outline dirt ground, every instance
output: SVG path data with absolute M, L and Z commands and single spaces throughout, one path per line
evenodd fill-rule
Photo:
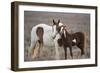
M 24 14 L 24 50 L 25 48 L 24 53 L 24 61 L 38 61 L 51 60 L 55 60 L 55 51 L 54 49 L 56 48 L 52 47 L 42 47 L 44 48 L 40 49 L 40 53 L 38 55 L 35 59 L 32 59 L 31 56 L 28 56 L 29 53 L 28 50 L 30 46 L 30 41 L 31 37 L 30 39 L 31 31 L 32 27 L 33 27 L 38 24 L 43 23 L 50 25 L 54 24 L 53 23 L 53 19 L 58 20 L 59 18 L 61 22 L 65 24 L 66 24 L 67 28 L 70 33 L 79 32 L 77 31 L 81 32 L 85 32 L 86 36 L 86 43 L 85 54 L 84 56 L 80 56 L 80 49 L 75 46 L 73 46 L 73 53 L 74 59 L 77 59 L 90 58 L 90 16 L 89 14 L 75 13 L 59 13 L 55 12 L 57 13 L 53 12 L 43 12 L 29 11 L 25 11 Z M 59 49 L 60 55 L 60 59 L 63 60 L 64 58 L 64 49 L 62 48 Z M 70 56 L 70 52 L 68 48 L 67 51 L 68 49 L 67 54 L 67 58 L 69 59 L 73 59 Z

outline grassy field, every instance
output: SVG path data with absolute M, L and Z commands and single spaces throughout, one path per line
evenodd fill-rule
M 73 51 L 74 59 L 77 59 L 90 58 L 90 16 L 89 14 L 73 13 L 62 13 L 46 12 L 39 12 L 29 11 L 25 11 L 24 14 L 24 50 L 25 48 L 24 53 L 24 60 L 27 61 L 38 61 L 51 60 L 55 60 L 55 48 L 53 47 L 45 47 L 44 45 L 44 47 L 40 49 L 40 52 L 35 59 L 32 59 L 31 56 L 28 56 L 29 52 L 28 51 L 30 44 L 30 39 L 31 39 L 30 37 L 31 33 L 30 35 L 31 31 L 32 27 L 33 27 L 38 24 L 40 23 L 44 23 L 50 25 L 54 24 L 53 23 L 53 19 L 58 20 L 59 18 L 61 22 L 65 24 L 66 24 L 67 28 L 70 33 L 78 32 L 78 31 L 87 33 L 86 34 L 86 42 L 85 55 L 81 57 L 80 54 L 81 53 L 79 47 L 78 49 L 75 45 L 73 48 Z M 64 58 L 64 50 L 63 48 L 59 48 L 60 55 L 60 59 L 63 60 Z M 70 56 L 70 52 L 68 48 L 67 51 L 68 49 L 67 54 L 68 54 L 67 58 L 69 59 L 73 59 Z

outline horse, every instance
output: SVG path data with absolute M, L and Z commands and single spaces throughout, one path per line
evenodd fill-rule
M 59 34 L 61 38 L 60 38 L 57 40 L 59 45 L 63 47 L 64 49 L 65 55 L 65 59 L 67 59 L 67 48 L 71 49 L 70 50 L 70 54 L 73 59 L 72 46 L 77 46 L 81 51 L 81 56 L 85 54 L 84 50 L 86 46 L 86 42 L 85 33 L 81 32 L 69 33 L 67 30 L 67 26 L 60 22 L 60 19 L 59 21 L 58 19 L 59 23 L 56 23 L 53 19 L 53 28 L 55 35 L 56 33 L 55 37 L 58 33 Z
M 53 32 L 52 27 L 53 26 L 49 26 L 51 25 L 40 23 L 42 24 L 38 24 L 32 27 L 31 34 L 31 42 L 30 47 L 32 59 L 34 59 L 37 55 L 39 53 L 39 49 L 42 49 L 44 45 L 45 46 L 55 46 L 56 56 L 55 55 L 56 59 L 59 59 L 59 53 L 57 43 L 57 38 L 61 36 L 56 37 L 55 36 L 57 34 Z M 54 36 L 55 38 L 55 39 L 54 41 Z M 58 21 L 58 23 L 59 23 L 59 22 Z

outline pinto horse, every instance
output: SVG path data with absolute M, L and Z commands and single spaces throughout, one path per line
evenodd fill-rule
M 69 33 L 67 30 L 67 28 L 64 24 L 60 23 L 60 20 L 59 21 L 59 23 L 56 23 L 53 19 L 53 27 L 55 31 L 55 33 L 60 35 L 62 37 L 58 39 L 58 44 L 61 46 L 63 46 L 65 54 L 65 59 L 67 59 L 67 48 L 71 49 L 70 50 L 70 54 L 73 59 L 72 46 L 76 46 L 75 45 L 79 48 L 80 48 L 81 52 L 81 56 L 86 53 L 84 51 L 86 40 L 85 42 L 86 38 L 85 40 L 85 34 L 83 32 Z

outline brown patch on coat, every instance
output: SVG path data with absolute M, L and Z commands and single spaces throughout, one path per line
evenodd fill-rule
M 41 49 L 43 45 L 43 37 L 44 31 L 42 27 L 38 27 L 36 31 L 37 37 L 38 35 L 39 40 L 37 40 L 37 41 L 32 49 L 32 58 L 34 59 L 37 55 L 39 51 L 40 47 Z
M 43 43 L 43 37 L 44 31 L 42 27 L 38 27 L 36 31 L 36 33 L 39 39 L 38 41 L 41 45 L 42 47 Z

